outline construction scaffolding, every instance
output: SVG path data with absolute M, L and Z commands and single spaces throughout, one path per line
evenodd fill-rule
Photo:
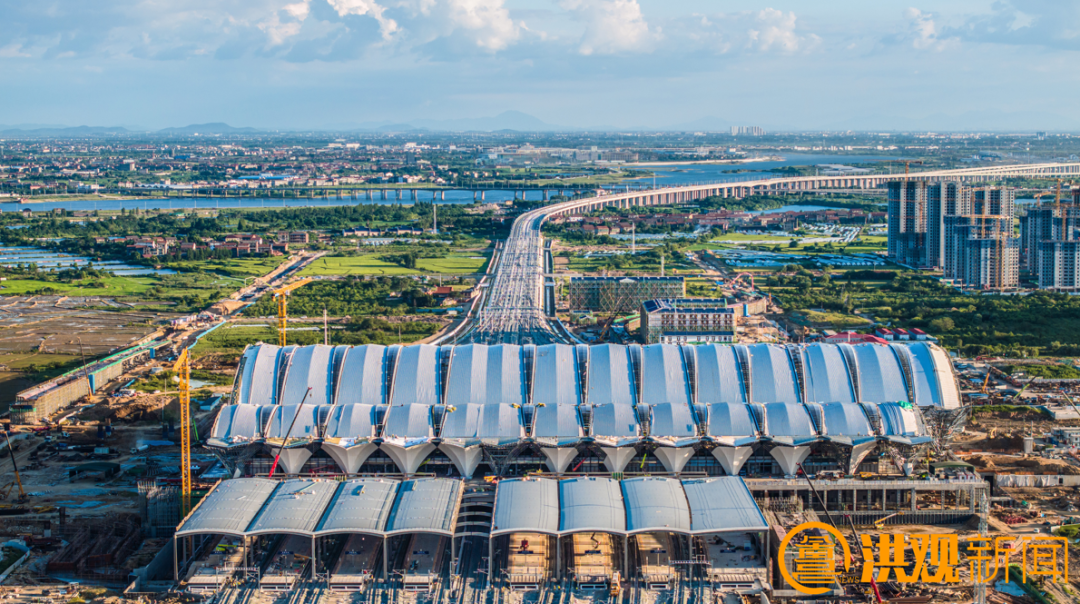
M 61 533 L 68 544 L 50 559 L 46 567 L 46 573 L 73 573 L 77 578 L 92 579 L 96 583 L 128 584 L 130 571 L 120 565 L 140 547 L 142 535 L 139 517 L 131 514 L 111 514 L 103 517 L 91 519 L 81 519 L 78 524 L 62 524 Z
M 622 309 L 635 309 L 647 300 L 681 298 L 685 298 L 685 283 L 682 277 L 575 277 L 570 279 L 569 296 L 569 306 L 571 311 L 589 311 L 605 313 L 612 313 Z
M 180 491 L 175 485 L 162 485 L 154 481 L 139 481 L 138 488 L 140 499 L 140 508 L 144 529 L 148 537 L 163 537 L 172 535 L 180 521 Z

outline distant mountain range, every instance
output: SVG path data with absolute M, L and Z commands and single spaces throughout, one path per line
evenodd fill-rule
M 711 116 L 703 117 L 662 127 L 603 125 L 580 127 L 552 124 L 520 111 L 506 111 L 490 117 L 447 119 L 426 118 L 403 121 L 343 122 L 328 124 L 319 128 L 270 128 L 236 127 L 220 122 L 166 128 L 155 131 L 134 126 L 122 127 L 80 126 L 74 127 L 52 124 L 34 124 L 0 125 L 0 136 L 19 137 L 100 137 L 154 135 L 167 136 L 213 136 L 284 132 L 370 133 L 447 132 L 652 132 L 660 131 L 724 133 L 733 125 L 759 125 L 770 131 L 794 132 L 804 129 L 792 124 L 756 124 L 745 121 L 735 122 Z M 892 117 L 891 122 L 906 124 L 903 128 L 880 126 L 881 116 L 871 113 L 849 115 L 833 124 L 825 125 L 824 130 L 885 131 L 1027 131 L 1038 129 L 1060 131 L 1080 128 L 1080 118 L 1025 112 L 1012 113 L 987 111 L 949 115 L 939 114 L 917 117 Z M 1031 124 L 1043 124 L 1035 128 Z

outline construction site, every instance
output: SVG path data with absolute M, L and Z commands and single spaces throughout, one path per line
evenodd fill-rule
M 1067 384 L 1020 380 L 984 360 L 958 361 L 926 340 L 899 343 L 563 344 L 296 346 L 287 339 L 287 295 L 308 280 L 267 291 L 278 298 L 279 340 L 250 346 L 238 357 L 190 357 L 193 342 L 226 321 L 197 319 L 22 393 L 4 448 L 0 538 L 11 561 L 0 582 L 3 597 L 20 601 L 203 600 L 233 604 L 285 602 L 622 604 L 868 601 L 894 604 L 1070 601 L 1077 586 L 1045 580 L 972 585 L 970 546 L 987 537 L 1016 555 L 1033 537 L 1075 534 L 1080 521 L 1080 458 L 1075 454 L 1080 418 Z M 956 535 L 958 581 L 945 585 L 886 576 L 876 582 L 846 582 L 841 572 L 814 598 L 784 577 L 793 555 L 784 542 L 808 521 L 836 530 L 855 552 L 856 573 L 868 563 L 859 554 L 881 555 L 881 542 L 861 548 L 864 537 Z M 925 564 L 910 547 L 891 568 L 911 573 Z M 1068 560 L 1069 580 L 1080 579 L 1076 555 Z M 201 384 L 191 373 L 222 378 Z

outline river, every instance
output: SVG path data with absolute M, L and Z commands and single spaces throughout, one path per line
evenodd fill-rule
M 392 199 L 394 190 L 389 190 L 391 198 L 383 200 L 376 193 L 368 200 L 365 193 L 326 197 L 277 199 L 224 197 L 192 198 L 152 198 L 73 200 L 21 204 L 14 202 L 0 203 L 0 211 L 11 212 L 30 208 L 35 212 L 63 209 L 68 210 L 177 209 L 277 208 L 288 207 L 329 207 L 360 204 L 412 204 L 410 189 L 403 189 L 403 200 Z M 736 164 L 692 163 L 637 167 L 655 172 L 658 187 L 711 182 L 732 182 L 780 176 L 767 170 L 791 166 L 866 163 L 897 159 L 889 156 L 855 155 L 818 155 L 785 153 L 780 155 L 785 159 Z M 471 190 L 445 190 L 445 199 L 434 202 L 440 204 L 471 204 L 474 200 Z M 485 191 L 485 202 L 503 202 L 515 199 L 515 189 Z M 651 179 L 627 179 L 625 184 L 605 187 L 610 189 L 621 190 L 624 186 L 635 187 L 651 186 Z M 431 189 L 418 188 L 419 201 L 431 201 Z M 537 200 L 541 198 L 540 190 L 525 191 L 527 199 Z M 736 174 L 737 170 L 753 170 Z

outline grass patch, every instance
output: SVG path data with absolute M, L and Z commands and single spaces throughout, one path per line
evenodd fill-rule
M 841 328 L 863 327 L 869 325 L 871 321 L 856 315 L 850 315 L 837 312 L 823 312 L 807 310 L 797 311 L 804 316 L 808 322 L 816 326 L 831 326 Z
M 395 344 L 409 344 L 425 338 L 436 332 L 441 326 L 438 322 L 412 321 L 391 322 L 373 318 L 363 318 L 350 322 L 343 330 L 333 329 L 329 331 L 330 345 Z M 264 326 L 230 328 L 224 327 L 216 330 L 200 340 L 191 353 L 197 357 L 213 353 L 239 354 L 246 346 L 260 342 L 277 343 L 278 335 L 276 328 Z M 322 329 L 311 331 L 287 331 L 287 338 L 290 345 L 306 345 L 321 344 L 323 340 Z M 400 325 L 400 340 L 398 329 Z
M 1067 365 L 1054 364 L 1052 365 L 1011 365 L 1004 368 L 1005 372 L 1011 375 L 1023 373 L 1031 377 L 1036 377 L 1050 379 L 1080 379 L 1080 371 L 1075 367 Z
M 383 259 L 387 254 L 378 253 L 355 256 L 329 256 L 318 259 L 299 273 L 304 276 L 328 276 L 355 275 L 360 276 L 381 275 L 464 274 L 483 272 L 489 259 L 477 254 L 468 255 L 450 254 L 444 257 L 428 258 L 416 258 L 416 269 L 406 268 L 396 263 Z
M 363 276 L 372 275 L 413 275 L 422 274 L 421 270 L 409 269 L 381 259 L 382 254 L 367 254 L 362 256 L 344 257 L 323 257 L 315 261 L 301 271 L 300 276 L 318 276 L 351 275 Z
M 267 256 L 269 257 L 249 258 L 211 259 L 203 261 L 177 261 L 166 264 L 170 268 L 182 271 L 196 271 L 213 272 L 239 278 L 266 275 L 272 271 L 288 259 L 284 256 Z

